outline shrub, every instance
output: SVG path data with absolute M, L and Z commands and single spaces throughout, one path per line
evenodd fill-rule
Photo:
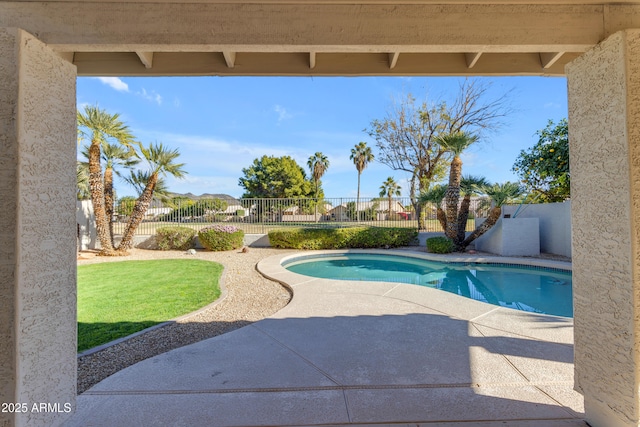
M 244 232 L 236 227 L 231 225 L 213 225 L 199 230 L 198 236 L 202 245 L 207 249 L 213 251 L 225 251 L 240 248 L 243 244 Z
M 454 245 L 452 240 L 448 238 L 443 236 L 435 237 L 426 239 L 426 245 L 429 252 L 442 254 L 447 253 L 451 253 L 454 249 Z
M 155 238 L 159 249 L 164 250 L 186 250 L 195 247 L 195 242 L 194 238 L 196 234 L 196 231 L 188 227 L 174 226 L 169 226 L 165 227 L 157 228 Z
M 409 228 L 381 227 L 352 227 L 348 228 L 331 228 L 327 229 L 303 228 L 273 230 L 268 233 L 271 246 L 276 248 L 309 249 L 313 250 L 324 249 L 365 248 L 394 247 L 410 245 L 417 238 L 417 231 Z

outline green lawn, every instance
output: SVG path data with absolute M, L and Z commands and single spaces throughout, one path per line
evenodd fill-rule
M 78 266 L 78 351 L 82 351 L 133 333 L 154 325 L 193 311 L 205 306 L 218 298 L 220 294 L 219 281 L 223 268 L 220 264 L 199 260 L 155 260 L 151 261 L 135 261 L 113 262 Z

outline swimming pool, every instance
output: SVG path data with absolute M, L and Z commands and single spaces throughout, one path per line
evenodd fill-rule
M 520 265 L 472 263 L 449 263 L 395 255 L 363 254 L 339 254 L 341 255 L 301 257 L 283 263 L 283 267 L 290 271 L 307 276 L 339 280 L 396 282 L 431 287 L 495 305 L 524 311 L 568 317 L 572 317 L 572 280 L 570 271 Z

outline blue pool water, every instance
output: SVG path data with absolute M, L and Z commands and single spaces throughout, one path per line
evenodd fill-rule
M 549 314 L 567 317 L 572 317 L 572 281 L 571 272 L 523 266 L 509 266 L 504 264 L 446 263 L 393 255 L 346 254 L 337 256 L 325 256 L 309 258 L 299 258 L 284 264 L 285 268 L 293 272 L 308 276 L 331 279 L 344 280 L 396 282 L 431 287 L 495 305 L 531 312 Z

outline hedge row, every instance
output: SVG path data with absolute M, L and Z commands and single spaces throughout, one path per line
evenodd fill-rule
M 188 227 L 174 226 L 160 227 L 156 231 L 156 241 L 157 245 L 160 250 L 186 250 L 195 247 L 195 239 L 196 231 Z
M 199 239 L 204 248 L 213 251 L 226 251 L 239 248 L 243 245 L 244 235 L 244 231 L 232 225 L 213 225 L 202 229 L 201 229 L 198 234 Z
M 158 248 L 162 250 L 186 250 L 195 247 L 195 236 L 197 234 L 203 247 L 212 251 L 225 251 L 240 248 L 243 244 L 244 236 L 244 232 L 236 227 L 228 225 L 214 225 L 202 229 L 198 232 L 188 227 L 174 226 L 162 227 L 157 229 L 155 238 Z
M 311 228 L 300 228 L 273 230 L 268 233 L 270 243 L 273 248 L 304 249 L 314 250 L 323 249 L 366 248 L 394 247 L 407 246 L 414 242 L 418 234 L 416 229 L 384 227 L 352 227 L 348 228 L 319 229 Z
M 442 236 L 434 237 L 426 239 L 426 245 L 428 252 L 442 254 L 450 253 L 454 251 L 455 247 L 452 240 L 446 237 Z

